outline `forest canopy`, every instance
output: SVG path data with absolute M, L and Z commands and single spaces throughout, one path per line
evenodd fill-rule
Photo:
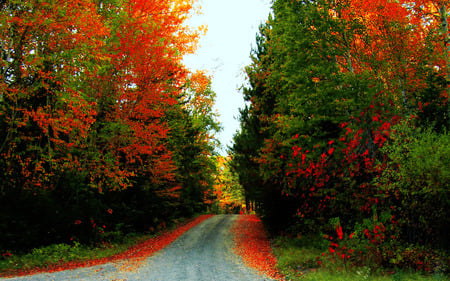
M 249 85 L 244 88 L 243 93 L 248 105 L 240 111 L 241 130 L 234 136 L 232 151 L 232 164 L 245 191 L 245 195 L 275 233 L 287 232 L 299 236 L 322 233 L 329 241 L 329 254 L 351 264 L 365 264 L 375 268 L 380 266 L 409 267 L 429 271 L 437 270 L 444 262 L 423 249 L 448 249 L 449 215 L 450 152 L 449 139 L 450 47 L 448 23 L 449 8 L 447 1 L 392 1 L 328 0 L 308 1 L 274 0 L 271 14 L 257 36 L 257 44 L 251 55 L 253 63 L 246 68 Z
M 220 128 L 211 108 L 216 96 L 210 86 L 210 78 L 203 72 L 190 72 L 182 63 L 183 56 L 193 52 L 203 28 L 191 29 L 184 22 L 192 14 L 193 0 L 146 1 L 140 0 L 124 1 L 120 0 L 26 1 L 9 0 L 0 3 L 0 251 L 23 249 L 54 243 L 69 243 L 73 241 L 91 243 L 112 235 L 163 228 L 174 219 L 191 216 L 206 209 L 205 199 L 209 196 L 214 179 L 215 163 L 212 158 L 217 144 L 213 136 Z

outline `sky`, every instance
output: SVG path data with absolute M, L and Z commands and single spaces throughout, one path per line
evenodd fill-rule
M 231 146 L 233 134 L 239 130 L 239 108 L 243 108 L 245 104 L 240 88 L 245 82 L 244 67 L 251 63 L 250 56 L 251 49 L 256 46 L 255 40 L 260 24 L 266 21 L 270 12 L 271 0 L 197 0 L 201 8 L 201 14 L 193 16 L 187 23 L 192 26 L 206 25 L 208 29 L 206 35 L 202 36 L 199 42 L 199 47 L 194 55 L 185 56 L 184 63 L 190 70 L 205 70 L 212 79 L 212 90 L 217 94 L 215 108 L 219 115 L 219 121 L 223 129 L 216 136 L 223 146 L 219 151 L 222 156 L 226 154 L 227 146 Z

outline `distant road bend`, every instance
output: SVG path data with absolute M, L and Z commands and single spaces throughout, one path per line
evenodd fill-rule
M 102 280 L 115 281 L 152 281 L 157 280 L 172 281 L 246 281 L 250 280 L 254 281 L 271 280 L 270 278 L 261 275 L 244 265 L 239 257 L 233 253 L 233 238 L 230 232 L 230 228 L 238 216 L 234 215 L 218 215 L 206 220 L 188 231 L 166 248 L 142 261 L 137 264 L 132 261 L 125 260 L 118 262 L 83 268 L 52 273 L 45 273 L 22 277 L 8 278 L 0 278 L 0 280 L 47 281 L 64 281 L 69 280 L 92 281 Z

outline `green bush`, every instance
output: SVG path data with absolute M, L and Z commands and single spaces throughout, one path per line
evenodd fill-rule
M 282 236 L 278 236 L 272 240 L 274 253 L 277 258 L 278 262 L 277 266 L 281 273 L 285 275 L 285 279 L 293 281 L 298 280 L 315 280 L 340 281 L 353 280 L 357 281 L 361 280 L 376 281 L 407 280 L 429 281 L 438 280 L 449 280 L 448 276 L 441 272 L 436 272 L 432 274 L 424 274 L 417 272 L 408 270 L 386 269 L 374 270 L 369 266 L 355 265 L 345 267 L 339 262 L 322 247 L 323 243 L 327 242 L 323 237 L 319 236 L 290 237 Z M 323 255 L 324 251 L 326 251 L 326 255 Z
M 448 248 L 448 239 L 446 239 L 449 230 L 450 220 L 450 191 L 449 187 L 450 179 L 450 139 L 448 133 L 439 134 L 429 129 L 416 128 L 409 122 L 404 122 L 394 126 L 390 137 L 391 141 L 382 150 L 387 157 L 386 166 L 378 183 L 383 193 L 387 195 L 384 207 L 393 209 L 393 214 L 398 222 L 402 232 L 402 238 L 407 242 Z

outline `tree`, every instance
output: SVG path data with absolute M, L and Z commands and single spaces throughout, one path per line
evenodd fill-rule
M 189 209 L 197 211 L 205 208 L 203 200 L 213 181 L 214 162 L 210 159 L 215 147 L 213 132 L 219 128 L 210 109 L 215 97 L 209 87 L 209 80 L 203 74 L 192 74 L 182 65 L 182 57 L 195 49 L 200 30 L 190 30 L 184 23 L 192 8 L 193 0 L 158 1 L 78 0 L 69 3 L 62 1 L 10 1 L 0 3 L 0 193 L 0 230 L 3 234 L 0 247 L 25 248 L 55 242 L 69 242 L 73 239 L 89 243 L 104 238 L 107 230 L 116 232 L 141 231 L 162 227 L 176 216 L 189 216 L 193 212 L 183 212 Z M 175 145 L 188 143 L 187 152 Z M 183 100 L 183 94 L 192 97 L 192 101 Z M 193 161 L 190 167 L 182 165 Z M 49 240 L 42 241 L 44 234 Z
M 95 11 L 95 6 L 88 1 L 76 1 L 69 3 L 58 1 L 48 3 L 39 1 L 26 3 L 19 1 L 9 1 L 2 6 L 0 75 L 2 79 L 0 88 L 1 122 L 2 137 L 0 151 L 2 158 L 2 187 L 17 188 L 50 188 L 55 185 L 62 170 L 67 167 L 76 167 L 78 162 L 65 153 L 75 148 L 84 149 L 83 143 L 95 119 L 95 102 L 81 86 L 92 78 L 85 72 L 104 59 L 95 51 L 103 46 L 102 38 L 107 34 L 107 29 Z
M 327 222 L 338 222 L 340 238 L 346 232 L 360 233 L 368 244 L 366 254 L 389 264 L 390 250 L 385 238 L 391 235 L 403 241 L 426 244 L 425 240 L 409 239 L 408 235 L 400 230 L 396 220 L 392 218 L 397 190 L 388 196 L 385 189 L 392 186 L 383 171 L 392 164 L 395 168 L 389 171 L 395 174 L 411 174 L 400 167 L 400 161 L 392 163 L 388 151 L 397 151 L 398 142 L 393 141 L 396 125 L 403 120 L 418 120 L 407 125 L 420 132 L 417 126 L 430 127 L 441 135 L 448 126 L 448 107 L 447 52 L 445 23 L 448 12 L 443 1 L 325 1 L 292 1 L 278 0 L 273 3 L 273 14 L 260 34 L 252 65 L 247 68 L 250 86 L 244 89 L 244 96 L 249 104 L 241 113 L 241 131 L 234 136 L 233 164 L 248 197 L 260 202 L 259 211 L 274 230 L 284 230 L 336 234 L 336 223 Z M 414 200 L 421 209 L 435 210 L 428 200 Z M 405 212 L 395 218 L 404 221 L 412 221 Z M 440 163 L 437 174 L 446 172 L 444 165 Z M 444 233 L 445 229 L 436 227 L 435 233 Z M 247 175 L 256 170 L 257 175 L 249 179 Z M 430 195 L 437 190 L 431 187 L 427 188 Z M 407 147 L 417 149 L 412 141 Z M 425 229 L 429 225 L 425 223 L 418 228 Z M 376 245 L 383 245 L 382 250 L 376 250 Z M 379 185 L 384 179 L 387 186 Z M 424 221 L 433 221 L 430 216 Z
M 217 156 L 216 158 L 216 162 L 218 173 L 215 179 L 214 187 L 213 188 L 213 192 L 216 198 L 218 210 L 224 212 L 236 213 L 240 211 L 244 211 L 248 208 L 245 204 L 243 190 L 239 183 L 237 174 L 231 169 L 230 165 L 231 157 Z
M 169 149 L 173 152 L 172 157 L 177 168 L 175 181 L 179 189 L 179 196 L 180 205 L 178 206 L 183 216 L 189 215 L 198 212 L 205 211 L 207 206 L 211 204 L 210 199 L 215 176 L 217 174 L 214 157 L 216 148 L 218 144 L 214 138 L 215 133 L 219 131 L 220 127 L 216 119 L 216 114 L 212 109 L 215 99 L 215 94 L 211 89 L 211 80 L 202 72 L 197 72 L 190 75 L 187 80 L 182 93 L 178 98 L 180 102 L 169 111 L 168 122 L 170 129 Z

